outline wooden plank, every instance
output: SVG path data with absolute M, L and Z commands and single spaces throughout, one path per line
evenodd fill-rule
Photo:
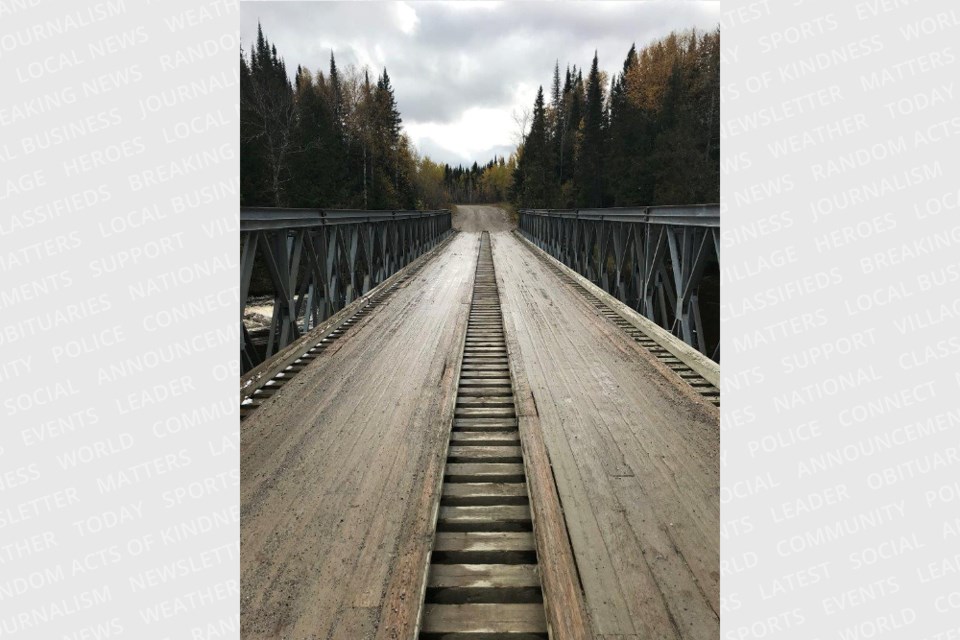
M 510 562 L 531 563 L 536 561 L 535 545 L 532 533 L 528 531 L 514 532 L 437 532 L 434 543 L 433 556 L 434 562 L 475 562 Z
M 514 407 L 473 408 L 457 406 L 455 410 L 455 417 L 460 418 L 501 417 L 515 417 Z
M 512 392 L 510 388 L 506 386 L 497 387 L 493 386 L 466 386 L 458 389 L 458 394 L 460 398 L 472 397 L 512 397 Z
M 530 508 L 526 505 L 472 505 L 468 506 L 441 506 L 438 524 L 439 530 L 462 530 L 490 531 L 523 530 L 522 527 L 530 526 L 531 520 Z
M 522 482 L 524 475 L 523 465 L 518 463 L 482 463 L 478 464 L 462 463 L 451 463 L 446 466 L 446 477 L 452 481 L 469 482 Z
M 462 462 L 503 462 L 520 461 L 521 455 L 521 448 L 518 446 L 461 446 L 450 446 L 448 452 L 448 460 Z
M 448 483 L 444 485 L 442 495 L 443 503 L 449 505 L 462 504 L 527 504 L 527 491 L 524 483 L 488 483 Z
M 466 418 L 456 420 L 454 425 L 455 431 L 465 433 L 486 433 L 484 434 L 497 433 L 516 432 L 516 424 L 515 419 Z
M 457 402 L 463 407 L 488 405 L 506 402 L 513 404 L 513 397 L 511 388 L 508 386 L 463 385 L 458 388 L 458 397 Z
M 503 603 L 536 603 L 541 606 L 542 594 L 535 564 L 501 563 L 443 563 L 431 565 L 427 589 L 429 604 Z
M 513 408 L 514 404 L 512 395 L 501 395 L 497 396 L 468 396 L 458 397 L 457 402 L 457 407 L 471 407 L 475 408 L 480 407 L 488 407 Z
M 427 634 L 466 633 L 478 634 L 483 633 L 491 634 L 504 633 L 532 633 L 545 634 L 547 630 L 543 607 L 539 604 L 439 604 L 426 606 L 422 631 Z
M 534 587 L 539 588 L 540 583 L 535 564 L 484 564 L 436 564 L 431 567 L 428 583 L 428 588 L 482 587 L 487 588 Z
M 502 432 L 486 433 L 466 432 L 454 430 L 451 435 L 451 444 L 464 445 L 520 445 L 519 434 L 515 432 Z
M 498 370 L 491 371 L 483 370 L 479 370 L 473 371 L 467 370 L 462 372 L 460 385 L 466 384 L 468 380 L 484 379 L 493 380 L 500 380 L 505 379 L 506 371 Z

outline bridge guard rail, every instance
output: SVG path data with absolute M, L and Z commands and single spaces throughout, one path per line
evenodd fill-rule
M 712 359 L 720 361 L 719 320 L 720 211 L 718 204 L 563 210 L 523 209 L 519 211 L 519 231 L 535 245 Z M 701 306 L 704 294 L 710 297 L 709 304 L 717 306 L 705 313 Z
M 452 231 L 450 211 L 375 211 L 242 207 L 240 213 L 241 267 L 241 368 L 247 371 L 293 342 L 304 332 L 322 322 L 436 245 Z M 243 320 L 256 272 L 261 292 L 267 278 L 273 301 L 273 313 L 266 339 L 263 358 Z

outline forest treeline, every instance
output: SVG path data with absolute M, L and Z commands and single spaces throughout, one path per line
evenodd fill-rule
M 581 70 L 571 66 L 561 78 L 559 63 L 555 69 L 548 103 L 541 87 L 534 104 L 530 128 L 519 150 L 511 197 L 519 206 L 557 208 L 702 203 L 719 201 L 719 129 L 720 35 L 718 30 L 708 33 L 674 33 L 640 50 L 630 48 L 620 72 L 608 80 L 599 69 L 596 53 L 585 80 Z
M 299 66 L 291 83 L 284 61 L 259 28 L 257 40 L 247 58 L 241 50 L 240 83 L 241 204 L 247 206 L 279 206 L 380 209 L 418 207 L 417 159 L 401 126 L 401 119 L 390 78 L 385 68 L 374 83 L 366 71 L 341 74 L 331 53 L 329 72 L 315 74 Z
M 522 142 L 510 157 L 495 157 L 486 164 L 452 167 L 419 155 L 404 132 L 392 82 L 385 68 L 372 79 L 369 70 L 339 69 L 331 52 L 329 69 L 312 71 L 298 66 L 292 81 L 282 58 L 260 29 L 249 53 L 240 53 L 241 205 L 381 209 L 440 208 L 455 202 L 511 202 L 526 207 L 578 207 L 715 202 L 719 200 L 719 31 L 674 33 L 640 50 L 631 47 L 620 72 L 610 79 L 599 69 L 596 55 L 585 79 L 577 66 L 568 67 L 562 77 L 557 63 L 549 98 L 540 90 L 528 119 L 522 123 Z

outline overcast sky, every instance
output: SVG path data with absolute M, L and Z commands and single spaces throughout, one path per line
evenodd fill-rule
M 549 93 L 554 63 L 559 58 L 562 73 L 568 63 L 588 70 L 595 48 L 598 52 L 600 68 L 612 73 L 620 69 L 632 42 L 639 47 L 676 29 L 712 29 L 719 21 L 719 2 L 671 1 L 638 2 L 241 2 L 241 34 L 246 50 L 255 39 L 258 19 L 292 74 L 298 65 L 327 72 L 331 49 L 340 68 L 370 66 L 374 78 L 385 65 L 391 78 L 405 128 L 419 151 L 440 162 L 483 164 L 496 154 L 507 155 L 514 149 L 517 129 L 512 112 L 531 107 L 539 84 Z

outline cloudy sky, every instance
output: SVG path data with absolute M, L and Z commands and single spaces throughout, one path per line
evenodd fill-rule
M 419 151 L 442 163 L 486 163 L 494 154 L 507 155 L 515 148 L 517 127 L 512 113 L 531 107 L 539 85 L 549 92 L 555 60 L 559 59 L 562 71 L 568 63 L 588 69 L 596 48 L 601 68 L 611 73 L 619 70 L 632 42 L 639 47 L 676 29 L 715 27 L 719 19 L 719 2 L 674 0 L 638 2 L 241 2 L 241 35 L 245 48 L 255 40 L 258 19 L 292 72 L 299 66 L 327 71 L 331 49 L 340 68 L 370 66 L 374 78 L 385 65 L 394 87 L 405 128 Z

